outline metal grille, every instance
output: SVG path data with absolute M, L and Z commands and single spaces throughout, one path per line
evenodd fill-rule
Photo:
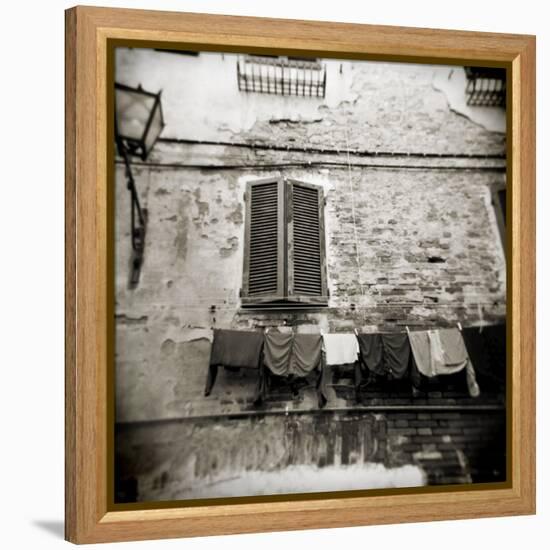
M 506 70 L 497 68 L 465 67 L 467 79 L 466 94 L 468 98 L 466 103 L 471 106 L 486 106 L 490 107 L 501 106 L 505 106 L 506 100 Z
M 250 208 L 251 215 L 250 228 L 249 290 L 249 295 L 276 294 L 278 278 L 278 181 L 273 181 L 267 183 L 252 185 L 250 192 L 251 203 Z
M 245 56 L 237 61 L 237 74 L 238 86 L 240 91 L 292 96 L 316 97 L 324 98 L 326 86 L 326 67 L 316 60 L 305 60 L 280 57 Z
M 322 296 L 322 292 L 320 232 L 319 215 L 319 193 L 317 189 L 292 183 L 293 225 L 293 266 L 294 294 L 303 295 Z

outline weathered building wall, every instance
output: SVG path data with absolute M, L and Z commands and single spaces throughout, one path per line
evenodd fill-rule
M 146 255 L 138 288 L 128 289 L 129 244 L 126 190 L 119 186 L 117 209 L 119 244 L 117 251 L 117 414 L 120 421 L 155 419 L 226 411 L 219 401 L 227 387 L 220 383 L 208 400 L 203 394 L 213 328 L 250 328 L 297 325 L 299 331 L 381 330 L 446 326 L 460 321 L 464 325 L 479 323 L 480 311 L 485 322 L 501 318 L 505 312 L 505 275 L 503 255 L 490 198 L 490 188 L 504 177 L 499 170 L 464 170 L 432 168 L 323 168 L 270 170 L 250 169 L 208 170 L 158 167 L 137 171 L 143 200 L 149 214 Z M 240 308 L 244 239 L 244 188 L 246 180 L 275 174 L 321 184 L 325 188 L 329 307 L 302 311 L 251 311 Z
M 505 261 L 490 192 L 505 181 L 505 134 L 485 130 L 484 112 L 475 107 L 475 122 L 450 110 L 445 94 L 434 88 L 434 78 L 453 68 L 349 62 L 330 62 L 326 101 L 238 93 L 233 56 L 188 57 L 135 50 L 118 52 L 116 80 L 155 91 L 163 86 L 163 104 L 167 126 L 148 163 L 133 163 L 140 196 L 149 216 L 144 264 L 138 288 L 128 288 L 130 253 L 129 200 L 120 163 L 116 173 L 116 416 L 121 431 L 117 441 L 129 473 L 137 472 L 146 498 L 185 493 L 177 483 L 170 488 L 160 487 L 163 471 L 189 472 L 189 480 L 203 479 L 189 460 L 214 461 L 213 472 L 257 468 L 246 459 L 260 450 L 246 419 L 236 420 L 226 432 L 218 425 L 219 415 L 253 413 L 254 374 L 221 372 L 210 397 L 203 396 L 213 328 L 259 329 L 274 326 L 301 331 L 368 331 L 478 324 L 504 319 L 506 299 Z M 463 386 L 412 397 L 410 387 L 387 387 L 366 393 L 358 403 L 348 375 L 334 370 L 327 409 L 355 411 L 357 423 L 372 421 L 370 406 L 377 406 L 374 438 L 386 454 L 375 459 L 362 453 L 360 462 L 379 461 L 389 468 L 403 464 L 415 464 L 423 469 L 430 483 L 472 479 L 490 463 L 476 451 L 491 432 L 504 433 L 503 388 L 483 382 L 481 398 L 470 399 Z M 244 189 L 247 181 L 270 176 L 283 176 L 321 185 L 324 189 L 329 298 L 329 308 L 277 311 L 243 310 L 240 305 L 244 241 Z M 278 468 L 291 464 L 346 464 L 341 446 L 322 453 L 281 451 L 281 442 L 266 445 L 263 465 Z M 283 388 L 267 401 L 264 412 L 313 410 L 299 422 L 322 423 L 329 413 L 317 412 L 314 388 L 305 386 L 296 398 Z M 140 438 L 172 438 L 174 429 L 190 447 L 180 465 L 166 465 L 169 456 L 157 456 Z M 432 407 L 489 406 L 490 412 L 451 412 L 428 410 Z M 243 441 L 243 452 L 230 460 L 217 454 L 217 449 L 231 449 L 231 440 Z M 276 416 L 253 429 L 261 431 L 266 422 L 285 433 L 289 418 Z M 343 423 L 338 416 L 327 438 L 342 438 Z M 201 437 L 209 431 L 216 434 L 218 445 L 203 445 Z M 292 445 L 309 449 L 306 436 Z M 493 449 L 503 455 L 504 435 Z M 154 453 L 154 462 L 136 463 Z M 200 87 L 208 77 L 219 83 Z M 201 424 L 188 439 L 189 426 Z M 502 467 L 492 477 L 502 480 Z M 178 454 L 175 445 L 164 451 Z M 400 413 L 391 407 L 408 407 Z
M 153 501 L 298 492 L 335 491 L 442 484 L 467 483 L 505 479 L 504 418 L 499 412 L 402 412 L 387 410 L 382 413 L 363 413 L 356 411 L 299 415 L 269 415 L 211 419 L 179 420 L 133 426 L 121 425 L 118 429 L 118 460 L 124 467 L 124 475 L 120 477 L 117 489 L 119 500 Z

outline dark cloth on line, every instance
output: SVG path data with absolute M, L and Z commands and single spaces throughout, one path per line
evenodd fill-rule
M 463 337 L 469 356 L 477 371 L 482 372 L 489 370 L 490 362 L 490 357 L 487 348 L 484 335 L 480 332 L 479 327 L 469 327 L 463 329 Z
M 360 352 L 360 356 L 364 364 L 370 372 L 379 375 L 384 375 L 383 356 L 383 347 L 381 334 L 377 333 L 368 334 L 358 334 L 357 338 L 359 343 Z
M 206 397 L 210 394 L 216 380 L 219 366 L 223 366 L 232 370 L 236 368 L 248 368 L 259 369 L 264 341 L 263 333 L 259 332 L 214 329 L 214 334 L 205 391 Z
M 320 335 L 316 334 L 297 334 L 287 333 L 271 332 L 265 335 L 265 339 L 264 360 L 265 364 L 273 374 L 280 376 L 286 376 L 291 375 L 299 377 L 306 376 L 315 369 L 319 368 L 321 359 L 322 340 Z
M 264 364 L 274 375 L 285 376 L 289 374 L 290 362 L 293 345 L 293 333 L 269 332 L 265 334 L 264 349 Z
M 491 360 L 491 372 L 502 381 L 506 380 L 507 351 L 506 348 L 506 323 L 484 327 L 482 333 L 485 338 L 486 344 Z
M 318 395 L 319 406 L 323 407 L 326 402 L 326 372 L 322 355 L 322 339 L 320 334 L 298 334 L 274 332 L 269 332 L 265 336 L 263 359 L 263 366 L 261 370 L 261 380 L 259 386 L 257 404 L 267 396 L 270 375 L 285 377 L 289 379 L 305 377 L 317 370 L 316 390 Z
M 368 371 L 377 376 L 384 377 L 388 379 L 399 380 L 405 377 L 409 370 L 410 356 L 410 344 L 406 333 L 377 333 L 375 334 L 359 334 L 358 338 L 360 349 L 362 362 Z M 361 374 L 360 384 L 365 377 Z
M 321 359 L 322 341 L 321 335 L 317 334 L 295 334 L 294 338 L 291 359 L 289 367 L 289 374 L 299 377 L 304 377 L 317 368 L 320 368 Z
M 229 330 L 215 329 L 211 353 L 210 364 L 215 365 L 221 365 L 229 367 L 258 368 L 259 359 L 261 354 L 264 338 L 261 332 Z
M 410 356 L 410 344 L 406 333 L 388 333 L 382 335 L 382 341 L 384 349 L 384 359 L 387 371 L 392 379 L 400 379 L 404 378 L 408 371 Z
M 494 381 L 504 382 L 506 375 L 506 324 L 499 324 L 490 326 L 464 328 L 463 333 L 464 341 L 470 358 L 477 372 L 486 383 L 488 387 L 493 387 Z

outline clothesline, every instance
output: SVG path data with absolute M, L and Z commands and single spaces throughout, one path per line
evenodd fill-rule
M 273 326 L 265 326 L 257 330 L 251 327 L 247 327 L 242 329 L 237 328 L 225 329 L 216 326 L 206 327 L 192 327 L 193 329 L 202 330 L 223 330 L 246 333 L 249 332 L 265 334 L 272 330 L 275 331 L 282 328 L 287 329 L 282 332 L 288 334 L 312 334 L 321 336 L 325 336 L 329 334 L 354 334 L 358 337 L 359 333 L 357 327 L 352 331 L 347 330 L 330 332 L 325 331 L 323 328 L 319 328 L 319 332 L 311 332 L 297 333 L 298 327 L 290 325 L 275 325 Z M 384 332 L 376 331 L 366 332 L 361 334 L 410 334 L 410 332 L 445 329 L 455 327 L 461 331 L 465 328 L 473 328 L 482 330 L 487 327 L 503 324 L 501 323 L 488 322 L 481 324 L 475 324 L 463 326 L 461 322 L 453 322 L 446 326 L 432 326 L 429 328 L 424 328 L 429 324 L 423 324 L 423 328 L 416 328 L 414 324 L 412 330 L 408 324 L 401 325 L 400 330 L 382 331 Z
M 246 331 L 215 329 L 205 395 L 209 395 L 216 379 L 218 367 L 256 369 L 259 374 L 256 401 L 261 401 L 266 395 L 270 375 L 288 377 L 304 377 L 313 372 L 319 373 L 316 385 L 320 408 L 327 402 L 327 371 L 329 367 L 340 365 L 354 365 L 356 390 L 368 383 L 372 377 L 383 377 L 389 380 L 400 380 L 409 375 L 414 388 L 422 385 L 422 380 L 465 371 L 468 390 L 471 397 L 478 397 L 480 392 L 468 346 L 475 354 L 482 338 L 477 326 L 465 329 L 458 323 L 456 327 L 413 331 L 383 333 L 379 332 L 367 333 L 352 332 L 310 334 L 273 331 Z M 468 333 L 465 340 L 464 331 Z
M 355 310 L 367 310 L 385 308 L 422 307 L 427 309 L 448 308 L 458 309 L 475 308 L 482 306 L 497 307 L 507 305 L 503 303 L 488 302 L 482 303 L 477 302 L 456 304 L 456 303 L 407 302 L 391 303 L 383 303 L 347 306 L 339 305 L 323 307 L 315 305 L 310 306 L 298 303 L 295 309 L 290 310 L 288 306 L 277 306 L 271 307 L 267 306 L 250 307 L 242 308 L 240 303 L 216 305 L 218 304 L 212 304 L 210 300 L 205 299 L 203 302 L 197 301 L 189 303 L 185 302 L 168 301 L 162 302 L 155 302 L 154 305 L 172 306 L 203 310 L 206 308 L 213 307 L 217 310 L 234 310 L 238 309 L 242 313 L 258 311 L 277 311 L 282 310 L 291 313 L 305 309 L 315 309 L 320 312 L 329 311 L 336 309 L 348 308 L 352 313 Z

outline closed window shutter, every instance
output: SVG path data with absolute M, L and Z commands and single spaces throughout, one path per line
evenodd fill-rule
M 287 225 L 288 247 L 288 296 L 289 300 L 303 303 L 326 304 L 327 300 L 326 267 L 324 233 L 324 199 L 321 187 L 292 180 L 287 182 Z
M 280 300 L 285 297 L 284 282 L 284 270 L 285 266 L 284 255 L 284 181 L 278 178 L 249 182 L 247 189 L 243 291 L 243 304 L 258 303 Z

